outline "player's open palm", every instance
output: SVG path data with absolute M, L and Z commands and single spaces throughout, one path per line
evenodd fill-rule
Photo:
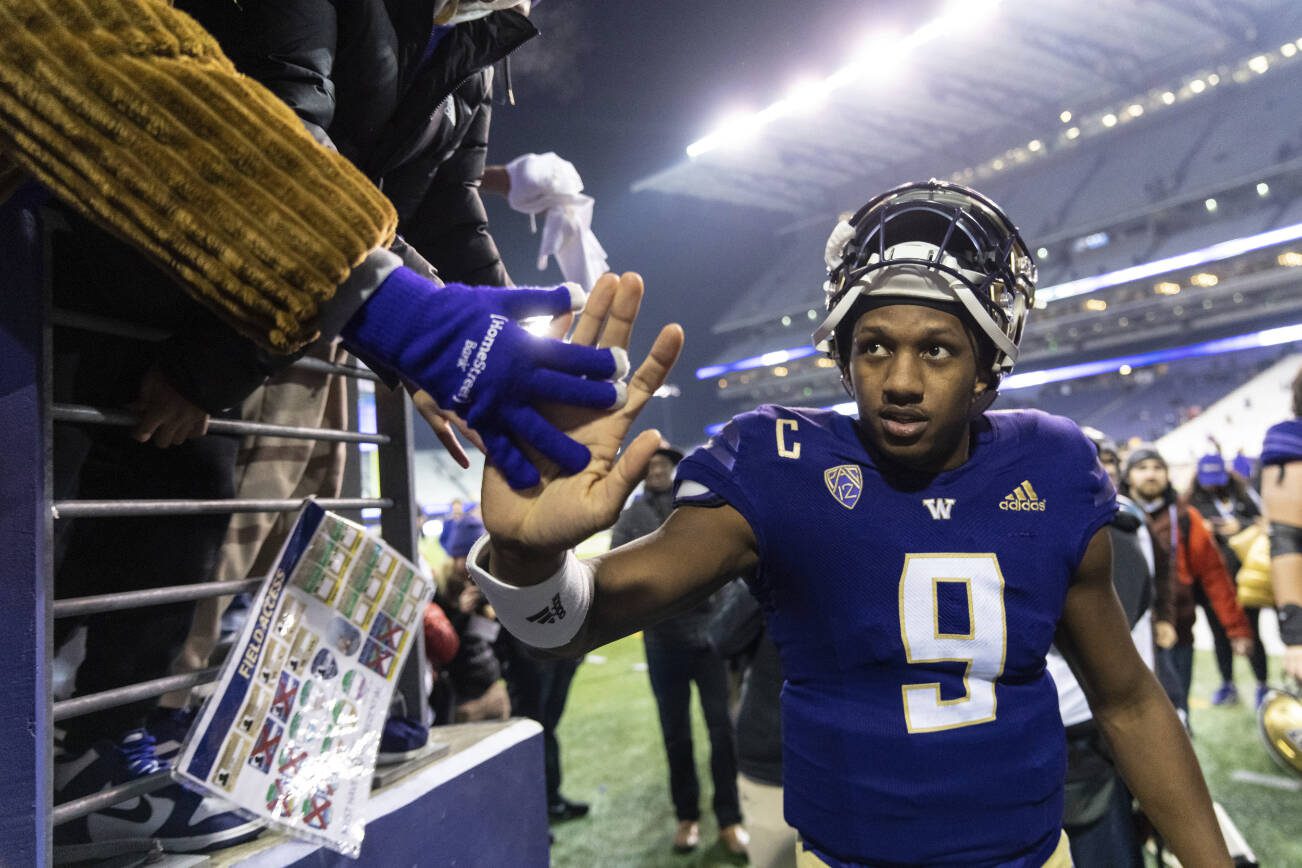
M 529 490 L 513 490 L 495 466 L 486 467 L 482 491 L 482 511 L 486 527 L 496 542 L 548 553 L 569 549 L 615 521 L 627 497 L 642 477 L 661 439 L 657 431 L 644 431 L 620 454 L 620 447 L 637 415 L 665 380 L 681 350 L 684 338 L 680 325 L 664 326 L 648 355 L 629 380 L 626 404 L 615 410 L 592 410 L 556 405 L 545 410 L 545 419 L 592 454 L 586 468 L 576 475 L 562 476 L 544 461 L 534 460 L 542 468 L 540 484 Z M 607 274 L 596 283 L 570 340 L 576 344 L 627 349 L 644 290 L 641 276 L 628 272 L 621 276 Z

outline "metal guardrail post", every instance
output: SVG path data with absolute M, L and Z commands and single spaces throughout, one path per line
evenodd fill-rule
M 419 514 L 414 491 L 415 479 L 412 448 L 412 403 L 405 389 L 376 388 L 375 399 L 377 429 L 390 437 L 389 443 L 377 446 L 381 495 L 394 503 L 381 514 L 381 536 L 400 553 L 414 562 L 419 562 L 416 519 Z M 427 667 L 422 620 L 418 624 L 410 653 L 396 683 L 396 688 L 404 698 L 407 716 L 417 719 L 427 726 L 432 723 L 432 713 L 427 701 L 425 682 Z
M 0 780 L 0 861 L 14 865 L 48 865 L 52 856 L 51 793 L 52 767 L 50 677 L 52 619 L 48 603 L 52 599 L 49 453 L 50 423 L 44 412 L 50 401 L 49 331 L 45 325 L 48 305 L 43 264 L 45 253 L 40 211 L 28 190 L 21 190 L 0 208 L 0 385 L 0 442 L 5 444 L 5 456 L 0 462 L 0 628 L 6 660 L 5 711 L 0 717 L 0 746 L 5 756 L 5 771 Z

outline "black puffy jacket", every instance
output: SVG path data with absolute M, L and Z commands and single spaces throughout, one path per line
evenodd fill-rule
M 315 137 L 343 153 L 377 183 L 398 209 L 400 235 L 448 281 L 502 285 L 508 278 L 490 234 L 478 187 L 484 169 L 491 112 L 492 66 L 538 33 L 526 16 L 507 10 L 449 28 L 433 29 L 434 0 L 199 0 L 180 0 L 177 4 L 214 34 L 237 67 L 267 87 L 292 107 Z

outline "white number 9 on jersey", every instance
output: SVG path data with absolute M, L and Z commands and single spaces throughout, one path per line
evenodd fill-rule
M 942 700 L 940 682 L 903 684 L 902 693 L 906 725 L 910 733 L 925 733 L 990 722 L 996 718 L 995 680 L 1003 673 L 1007 643 L 1003 577 L 995 554 L 908 554 L 899 583 L 899 612 L 901 636 L 909 664 L 956 662 L 966 664 L 963 697 Z

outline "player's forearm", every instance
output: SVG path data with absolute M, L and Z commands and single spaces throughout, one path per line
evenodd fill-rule
M 1197 866 L 1228 866 L 1231 860 L 1213 811 L 1211 799 L 1187 734 L 1156 680 L 1150 674 L 1136 687 L 1134 699 L 1123 704 L 1095 708 L 1096 718 L 1112 746 L 1119 769 L 1147 815 L 1186 868 Z
M 524 641 L 551 654 L 574 657 L 695 606 L 730 580 L 754 567 L 754 548 L 732 523 L 716 523 L 725 513 L 694 509 L 675 512 L 659 530 L 596 558 L 580 562 L 574 555 L 492 541 L 484 553 L 472 551 L 472 572 L 497 610 L 503 625 Z M 489 576 L 480 576 L 475 570 L 486 568 Z

